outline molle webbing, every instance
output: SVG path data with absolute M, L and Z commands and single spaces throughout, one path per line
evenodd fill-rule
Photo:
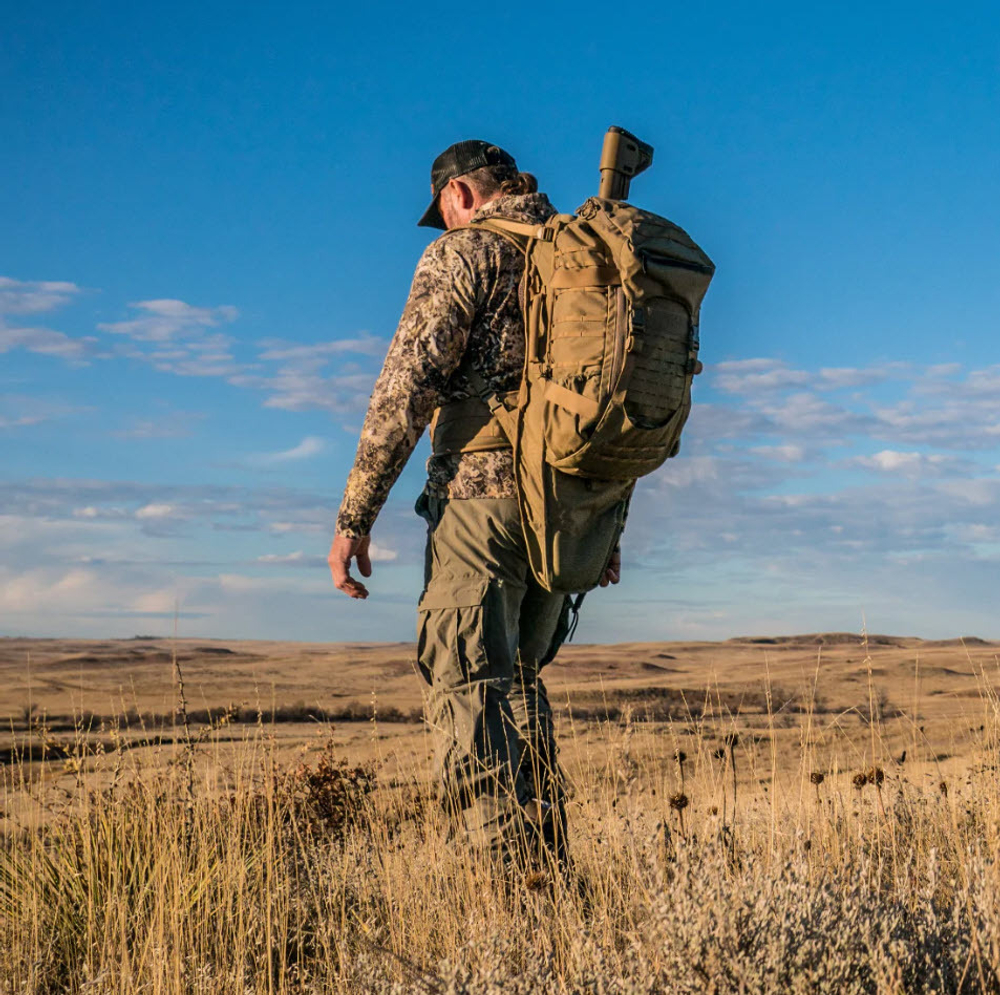
M 479 452 L 511 448 L 511 443 L 485 402 L 474 396 L 445 404 L 436 410 L 431 423 L 432 453 L 436 456 L 473 452 Z M 501 399 L 516 397 L 516 392 L 506 395 L 500 395 Z

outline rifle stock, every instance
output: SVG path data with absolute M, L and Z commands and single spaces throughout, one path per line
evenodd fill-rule
M 653 146 L 643 142 L 625 129 L 612 125 L 605 134 L 600 165 L 601 176 L 599 194 L 601 198 L 613 200 L 625 200 L 628 196 L 631 179 L 650 166 L 653 158 Z

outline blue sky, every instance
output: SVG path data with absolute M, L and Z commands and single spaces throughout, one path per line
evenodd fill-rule
M 578 639 L 720 638 L 738 634 L 868 628 L 929 636 L 1000 635 L 994 612 L 1000 552 L 1000 283 L 995 239 L 1000 223 L 1000 13 L 985 4 L 731 4 L 630 7 L 616 28 L 594 3 L 491 7 L 479 24 L 475 8 L 181 3 L 166 5 L 53 3 L 6 11 L 0 50 L 0 634 L 121 635 L 170 631 L 176 603 L 181 634 L 342 640 L 412 638 L 424 526 L 412 513 L 427 451 L 422 444 L 377 523 L 373 597 L 361 605 L 334 593 L 323 561 L 367 398 L 429 232 L 414 225 L 426 202 L 430 160 L 451 141 L 479 136 L 506 146 L 566 211 L 595 191 L 601 136 L 609 123 L 624 125 L 657 147 L 654 167 L 634 182 L 633 200 L 680 223 L 707 249 L 719 268 L 702 313 L 703 374 L 681 456 L 640 484 L 626 537 L 624 583 L 589 597 Z

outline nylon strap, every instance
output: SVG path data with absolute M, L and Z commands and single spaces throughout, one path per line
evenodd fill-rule
M 597 401 L 563 387 L 552 380 L 544 380 L 543 392 L 547 400 L 572 412 L 585 419 L 596 418 L 599 411 L 599 405 Z
M 478 397 L 471 397 L 447 403 L 436 410 L 431 425 L 432 452 L 435 456 L 448 455 L 466 452 L 480 452 L 511 448 L 511 444 L 486 402 Z M 505 398 L 517 395 L 504 395 Z
M 534 224 L 514 221 L 509 219 L 498 217 L 491 217 L 483 220 L 471 222 L 470 225 L 491 228 L 507 233 L 535 239 L 549 240 L 553 237 L 544 233 L 551 230 L 544 224 Z
M 582 268 L 559 268 L 554 271 L 548 285 L 552 289 L 576 289 L 616 285 L 621 283 L 621 276 L 616 267 L 584 267 Z

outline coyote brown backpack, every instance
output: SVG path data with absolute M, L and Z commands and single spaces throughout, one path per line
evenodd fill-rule
M 432 426 L 434 452 L 472 451 L 512 445 L 519 507 L 532 571 L 545 590 L 578 594 L 596 587 L 618 542 L 636 479 L 653 471 L 678 451 L 681 432 L 690 411 L 692 376 L 699 371 L 699 309 L 715 269 L 711 261 L 684 231 L 665 219 L 622 202 L 593 197 L 574 215 L 555 215 L 541 226 L 492 217 L 469 226 L 489 229 L 513 242 L 526 255 L 522 292 L 526 335 L 525 367 L 519 392 L 502 397 L 492 393 L 477 372 L 461 366 L 459 371 L 492 413 L 490 417 L 477 399 L 479 417 L 462 401 L 440 408 Z

